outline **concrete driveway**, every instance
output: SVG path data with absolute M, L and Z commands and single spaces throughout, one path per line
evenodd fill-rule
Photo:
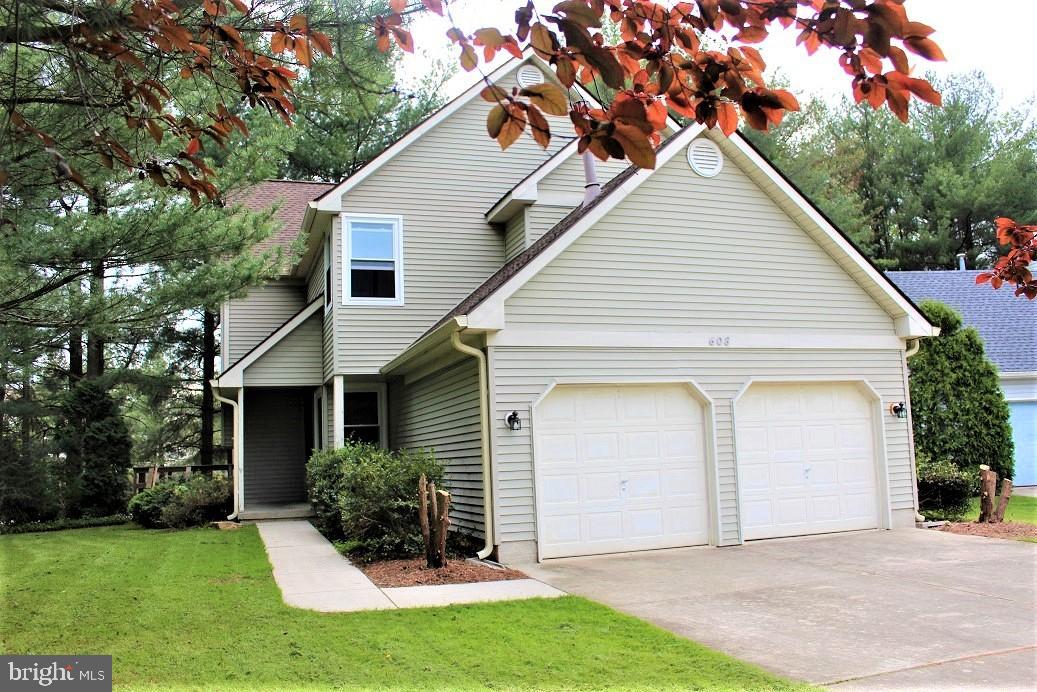
M 585 596 L 787 677 L 847 690 L 963 689 L 1032 690 L 1037 686 L 1037 544 L 914 530 L 861 532 L 804 538 L 760 541 L 732 548 L 694 548 L 555 560 L 520 567 L 527 573 L 565 591 Z

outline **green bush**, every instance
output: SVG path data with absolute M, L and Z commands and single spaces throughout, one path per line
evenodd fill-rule
M 174 478 L 161 481 L 152 488 L 142 491 L 130 501 L 128 509 L 133 521 L 147 528 L 184 528 L 202 525 L 225 518 L 232 510 L 231 486 L 227 479 L 196 474 L 186 478 Z
M 938 337 L 922 340 L 920 352 L 909 361 L 912 421 L 916 448 L 930 459 L 948 460 L 960 469 L 977 477 L 979 464 L 987 464 L 1002 478 L 1011 478 L 1013 471 L 1013 449 L 1008 406 L 1000 386 L 996 367 L 985 357 L 982 339 L 974 328 L 962 328 L 961 316 L 951 308 L 937 301 L 925 300 L 919 306 L 927 318 L 942 330 Z
M 130 454 L 132 442 L 118 405 L 105 389 L 93 381 L 81 381 L 65 396 L 61 406 L 61 412 L 64 422 L 57 432 L 58 447 L 65 454 L 63 468 L 64 512 L 69 517 L 107 516 L 124 511 L 129 493 Z
M 91 517 L 76 519 L 60 519 L 45 521 L 34 521 L 23 523 L 0 523 L 0 534 L 16 534 L 38 532 L 45 532 L 72 529 L 118 525 L 129 523 L 131 519 L 127 514 L 117 514 L 105 517 Z
M 920 511 L 931 518 L 941 518 L 953 520 L 961 518 L 968 510 L 970 501 L 979 491 L 979 483 L 978 476 L 970 471 L 962 469 L 949 460 L 933 460 L 923 452 L 916 452 L 916 462 Z
M 341 449 L 320 451 L 314 454 L 306 467 L 310 496 L 320 527 L 327 526 L 330 537 L 347 539 L 361 558 L 376 559 L 421 555 L 423 547 L 418 521 L 418 480 L 422 474 L 441 485 L 443 477 L 443 469 L 430 453 L 391 452 L 370 444 L 349 442 Z

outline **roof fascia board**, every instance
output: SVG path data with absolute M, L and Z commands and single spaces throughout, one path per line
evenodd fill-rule
M 248 353 L 217 378 L 220 387 L 243 387 L 243 375 L 245 370 L 276 345 L 300 325 L 314 315 L 323 305 L 323 298 L 318 298 L 305 307 L 291 319 L 267 337 Z
M 607 198 L 596 205 L 568 231 L 562 234 L 550 245 L 498 288 L 490 296 L 471 311 L 468 316 L 469 327 L 479 329 L 501 329 L 504 324 L 504 302 L 534 276 L 545 266 L 577 240 L 582 234 L 607 214 L 654 173 L 680 152 L 689 143 L 705 130 L 705 126 L 699 124 L 685 128 L 675 141 L 670 142 L 661 152 L 655 169 L 641 169 L 609 194 Z
M 412 363 L 433 349 L 440 343 L 448 339 L 453 332 L 463 330 L 469 325 L 466 316 L 457 316 L 445 322 L 436 329 L 426 334 L 411 344 L 392 360 L 381 368 L 379 372 L 384 375 L 388 375 L 406 365 Z
M 936 336 L 934 328 L 916 308 L 890 285 L 890 280 L 885 277 L 861 255 L 859 251 L 837 230 L 791 185 L 753 148 L 747 144 L 739 132 L 725 139 L 736 148 L 770 180 L 780 192 L 796 205 L 816 227 L 826 236 L 902 311 L 902 315 L 892 315 L 895 319 L 904 316 L 907 320 L 897 320 L 897 335 L 903 338 L 914 338 Z

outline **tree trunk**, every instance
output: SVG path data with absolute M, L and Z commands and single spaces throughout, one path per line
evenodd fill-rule
M 981 465 L 981 487 L 979 523 L 986 523 L 992 521 L 994 514 L 994 501 L 996 492 L 997 474 L 985 465 Z
M 437 567 L 446 567 L 447 563 L 446 552 L 446 545 L 449 523 L 449 510 L 451 502 L 451 497 L 449 493 L 439 489 L 440 501 L 440 512 L 437 518 L 437 529 L 438 543 L 437 547 L 438 557 L 438 562 Z
M 216 341 L 215 342 L 216 315 L 205 309 L 203 316 L 202 380 L 201 425 L 201 437 L 199 455 L 200 464 L 209 465 L 213 463 L 214 411 L 214 399 L 211 382 L 215 375 Z
M 1001 487 L 1001 492 L 996 512 L 994 516 L 993 523 L 999 523 L 1003 522 L 1005 513 L 1013 490 L 1013 482 L 1008 479 L 1003 479 Z
M 103 376 L 105 363 L 104 358 L 104 341 L 97 329 L 90 329 L 87 336 L 87 367 L 86 378 L 93 379 Z M 104 299 L 104 263 L 100 259 L 92 262 L 89 284 L 91 299 L 99 303 Z
M 22 387 L 22 401 L 25 407 L 21 422 L 21 452 L 24 459 L 32 459 L 30 449 L 32 441 L 33 416 L 31 414 L 31 408 L 29 405 L 32 400 L 32 385 L 30 371 L 29 367 L 23 370 Z
M 83 378 L 83 354 L 82 331 L 79 327 L 72 327 L 69 333 L 69 367 L 68 374 L 70 387 Z
M 427 566 L 431 568 L 433 562 L 430 526 L 428 513 L 429 509 L 428 505 L 427 482 L 425 474 L 421 474 L 419 481 L 419 524 L 425 549 L 426 562 Z

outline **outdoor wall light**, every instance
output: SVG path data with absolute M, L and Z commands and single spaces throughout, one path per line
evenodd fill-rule
M 510 430 L 515 431 L 521 430 L 522 425 L 520 417 L 518 411 L 512 411 L 506 418 L 506 423 Z
M 907 410 L 905 402 L 900 402 L 891 405 L 889 410 L 891 414 L 900 419 L 904 419 L 907 418 Z

